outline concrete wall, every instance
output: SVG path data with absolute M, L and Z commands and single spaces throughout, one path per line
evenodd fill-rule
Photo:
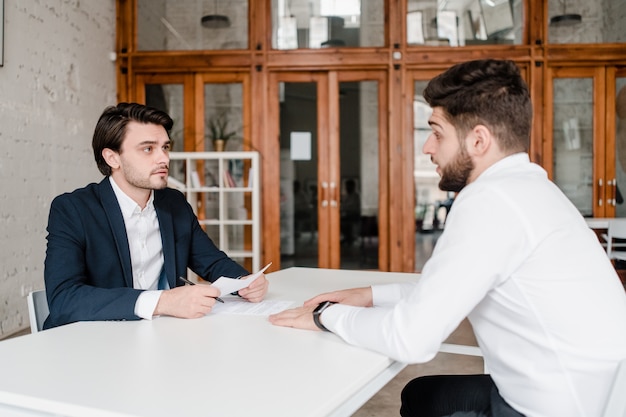
M 116 103 L 115 67 L 109 54 L 114 50 L 115 28 L 115 0 L 88 1 L 72 0 L 4 0 L 4 66 L 0 68 L 0 210 L 0 339 L 29 326 L 25 294 L 31 289 L 43 288 L 43 264 L 45 255 L 47 218 L 51 201 L 56 195 L 101 179 L 93 160 L 90 144 L 94 126 L 104 106 Z

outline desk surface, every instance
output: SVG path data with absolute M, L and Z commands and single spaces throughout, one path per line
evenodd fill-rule
M 585 220 L 588 226 L 593 229 L 607 229 L 608 227 L 609 221 L 613 219 L 611 218 L 585 218 Z
M 405 366 L 382 355 L 348 345 L 333 334 L 272 326 L 264 316 L 210 315 L 200 319 L 188 320 L 163 317 L 150 321 L 104 322 L 81 322 L 0 342 L 0 416 L 19 412 L 23 415 L 114 416 L 312 416 L 349 416 Z M 388 282 L 411 281 L 417 278 L 416 274 L 292 268 L 266 275 L 271 284 L 267 299 L 292 300 L 299 304 L 320 292 Z

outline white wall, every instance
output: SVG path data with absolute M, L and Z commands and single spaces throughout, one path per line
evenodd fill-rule
M 0 206 L 0 338 L 28 327 L 28 315 L 25 294 L 29 289 L 43 288 L 43 264 L 45 255 L 47 218 L 51 200 L 57 195 L 101 179 L 91 152 L 91 138 L 96 121 L 105 106 L 116 103 L 115 67 L 108 54 L 114 50 L 115 28 L 115 0 L 84 1 L 76 0 L 4 0 L 4 66 L 0 68 Z

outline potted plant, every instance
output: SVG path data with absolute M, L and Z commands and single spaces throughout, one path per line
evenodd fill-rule
M 225 147 L 227 141 L 236 134 L 236 131 L 228 131 L 228 120 L 225 113 L 223 113 L 218 116 L 210 120 L 208 126 L 208 134 L 213 143 L 214 151 L 223 151 Z

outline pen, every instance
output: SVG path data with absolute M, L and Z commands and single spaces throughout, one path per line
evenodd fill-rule
M 183 277 L 180 277 L 179 275 L 178 279 L 190 285 L 196 285 L 195 283 Z M 224 303 L 224 301 L 219 297 L 213 297 L 215 300 L 219 302 Z

